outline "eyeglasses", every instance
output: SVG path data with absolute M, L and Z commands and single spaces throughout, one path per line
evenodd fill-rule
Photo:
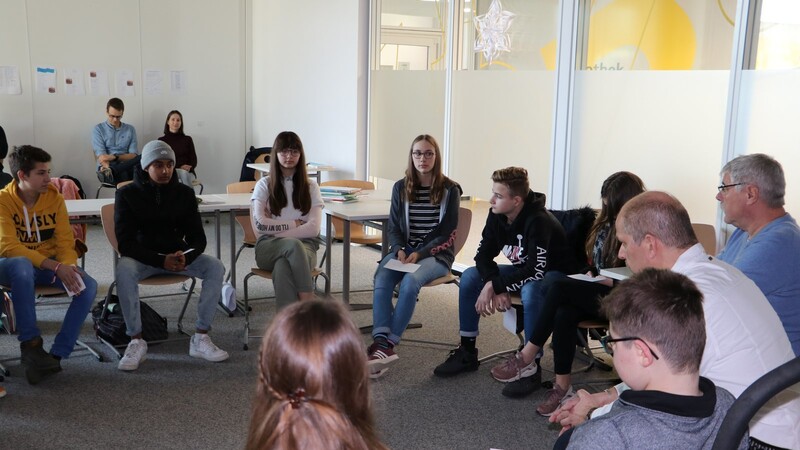
M 432 151 L 424 151 L 426 152 L 418 151 L 413 151 L 412 154 L 413 158 L 418 160 L 423 158 L 427 159 L 431 159 L 435 157 L 435 153 Z
M 295 156 L 299 156 L 301 153 L 301 151 L 297 149 L 282 149 L 277 152 L 281 155 L 285 157 L 290 155 Z
M 642 338 L 636 337 L 629 337 L 613 338 L 609 335 L 601 337 L 600 342 L 603 348 L 609 355 L 613 356 L 613 350 L 615 342 L 620 342 L 638 340 L 642 342 L 650 351 L 655 359 L 658 360 L 659 358 L 653 350 Z
M 118 115 L 108 114 L 109 119 L 110 118 L 119 120 L 120 119 L 124 116 L 122 115 Z
M 721 185 L 717 187 L 720 193 L 725 192 L 725 190 L 729 188 L 746 184 L 747 183 L 736 183 L 732 184 L 721 184 Z

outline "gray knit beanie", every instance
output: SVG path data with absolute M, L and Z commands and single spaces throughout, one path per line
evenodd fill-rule
M 150 164 L 157 160 L 171 160 L 174 164 L 175 160 L 175 156 L 174 152 L 168 144 L 159 140 L 154 140 L 147 143 L 143 148 L 141 156 L 141 167 L 146 170 Z

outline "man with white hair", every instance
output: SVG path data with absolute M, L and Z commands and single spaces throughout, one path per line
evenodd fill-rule
M 724 213 L 725 222 L 737 227 L 718 258 L 736 267 L 756 283 L 777 313 L 788 336 L 796 356 L 800 356 L 800 279 L 796 272 L 800 264 L 800 228 L 792 217 L 784 208 L 785 179 L 782 167 L 775 159 L 763 154 L 752 154 L 737 157 L 726 164 L 721 171 L 722 181 L 716 197 Z

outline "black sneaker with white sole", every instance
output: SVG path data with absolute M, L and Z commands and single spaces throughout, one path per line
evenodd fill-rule
M 473 353 L 460 346 L 451 351 L 446 361 L 435 368 L 434 375 L 441 377 L 450 377 L 465 372 L 477 371 L 479 367 L 478 354 L 477 348 Z

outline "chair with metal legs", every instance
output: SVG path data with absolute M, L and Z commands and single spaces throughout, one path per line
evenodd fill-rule
M 249 339 L 260 338 L 260 336 L 250 336 L 250 328 L 249 317 L 251 309 L 249 306 L 249 294 L 248 287 L 249 279 L 254 276 L 258 276 L 262 278 L 272 280 L 272 272 L 255 267 L 253 267 L 243 280 L 244 306 L 245 322 L 243 332 L 243 349 L 248 350 L 248 345 Z M 322 277 L 325 281 L 325 287 L 324 294 L 327 298 L 330 294 L 330 277 L 319 267 L 312 268 L 312 277 L 316 286 L 317 277 Z M 246 216 L 239 223 L 243 229 L 245 237 L 252 236 L 255 243 L 255 234 L 250 220 L 250 216 Z M 249 183 L 247 182 L 241 182 L 236 184 Z M 240 250 L 244 247 L 244 243 Z
M 67 294 L 65 290 L 54 286 L 40 286 L 36 285 L 34 292 L 36 298 L 47 298 L 66 297 Z M 82 340 L 78 339 L 75 344 L 79 349 L 83 349 L 87 351 L 99 361 L 102 362 L 103 360 L 102 356 Z M 9 295 L 14 300 L 10 286 L 0 285 L 0 295 L 3 294 Z M 0 363 L 0 381 L 3 381 L 3 376 L 7 376 L 10 374 L 9 370 Z M 10 334 L 9 330 L 6 326 L 2 327 Z
M 177 327 L 179 333 L 184 335 L 182 339 L 191 337 L 191 335 L 183 330 L 182 321 L 189 302 L 194 292 L 196 282 L 196 278 L 185 275 L 178 275 L 165 274 L 163 275 L 156 275 L 139 281 L 139 285 L 158 286 L 178 284 L 182 284 L 187 281 L 191 281 L 185 300 L 178 318 Z M 106 237 L 114 251 L 114 264 L 116 267 L 116 259 L 119 257 L 118 244 L 115 232 L 114 213 L 115 204 L 111 204 L 105 205 L 101 208 L 101 220 Z M 104 301 L 104 307 L 107 305 L 116 285 L 116 279 L 110 286 L 106 297 Z M 98 337 L 100 340 L 115 352 L 118 358 L 122 358 L 122 355 L 116 346 Z M 157 343 L 177 340 L 179 339 L 168 339 L 148 343 Z
M 460 206 L 458 214 L 458 222 L 455 239 L 453 244 L 454 256 L 458 255 L 463 247 L 468 237 L 471 228 L 472 212 L 470 209 Z M 436 286 L 444 284 L 455 284 L 458 288 L 460 278 L 451 271 L 445 275 L 429 282 L 423 288 Z M 454 344 L 448 343 L 404 338 L 405 341 L 449 346 Z M 416 329 L 422 327 L 422 323 L 410 323 L 406 329 Z M 362 332 L 371 332 L 371 327 L 366 331 L 362 327 Z

